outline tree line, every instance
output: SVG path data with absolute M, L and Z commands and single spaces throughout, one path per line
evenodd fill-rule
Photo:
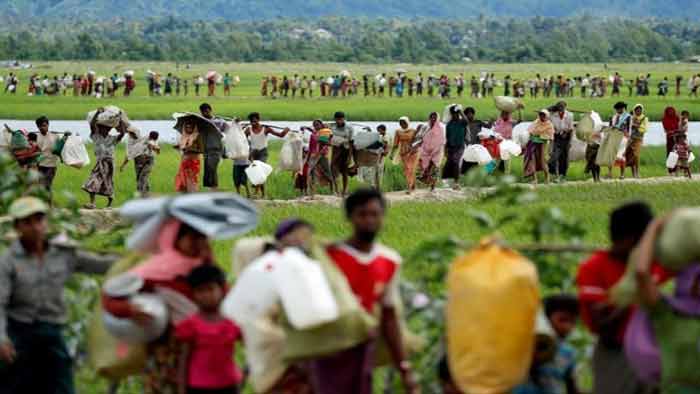
M 483 17 L 467 20 L 356 18 L 335 17 L 303 20 L 281 19 L 248 22 L 212 21 L 196 21 L 167 17 L 128 22 L 123 20 L 65 22 L 61 23 L 51 20 L 33 20 L 29 23 L 7 24 L 0 27 L 0 52 L 6 59 L 39 60 L 141 60 L 195 62 L 223 61 L 230 62 L 279 61 L 389 63 L 400 62 L 423 63 L 458 63 L 466 61 L 491 62 L 634 62 L 683 60 L 700 53 L 700 27 L 691 21 L 647 19 L 601 18 L 584 15 L 570 18 L 495 18 Z

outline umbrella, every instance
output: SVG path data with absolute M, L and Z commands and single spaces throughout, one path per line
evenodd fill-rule
M 127 240 L 127 248 L 148 251 L 157 250 L 156 242 L 160 228 L 169 218 L 176 218 L 212 239 L 229 239 L 247 232 L 256 227 L 258 222 L 258 215 L 256 207 L 245 199 L 233 193 L 195 193 L 169 197 L 163 197 L 132 200 L 123 205 L 119 213 L 124 217 L 135 221 L 135 229 Z
M 174 129 L 181 133 L 182 133 L 185 123 L 191 122 L 195 124 L 199 132 L 203 134 L 210 133 L 216 133 L 219 135 L 223 134 L 221 132 L 215 123 L 199 114 L 187 112 L 188 113 L 174 113 L 173 118 L 177 121 Z

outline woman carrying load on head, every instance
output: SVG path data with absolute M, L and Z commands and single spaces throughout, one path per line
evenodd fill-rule
M 438 171 L 443 158 L 444 148 L 446 141 L 445 129 L 439 119 L 439 115 L 434 111 L 429 115 L 428 130 L 423 138 L 423 142 L 421 146 L 420 155 L 421 168 L 422 172 L 421 181 L 430 186 L 431 191 L 434 191 L 438 178 Z
M 405 116 L 398 119 L 400 128 L 396 130 L 394 140 L 393 148 L 391 154 L 392 161 L 395 156 L 398 149 L 401 163 L 403 169 L 403 173 L 407 183 L 407 194 L 411 194 L 415 189 L 416 169 L 418 161 L 418 148 L 413 146 L 416 139 L 417 131 L 410 127 L 410 119 Z
M 633 109 L 630 126 L 631 131 L 628 144 L 625 153 L 625 161 L 622 165 L 621 175 L 624 179 L 625 166 L 631 167 L 634 178 L 640 178 L 639 170 L 641 150 L 644 136 L 648 128 L 649 122 L 648 118 L 644 112 L 644 108 L 642 104 L 636 104 Z
M 125 121 L 121 118 L 116 128 L 119 134 L 115 136 L 109 134 L 113 127 L 98 124 L 98 117 L 105 111 L 104 108 L 99 108 L 94 114 L 90 121 L 90 128 L 91 132 L 90 137 L 93 143 L 96 161 L 95 165 L 87 181 L 83 184 L 82 189 L 90 195 L 90 202 L 84 206 L 87 209 L 96 209 L 95 200 L 96 195 L 107 197 L 108 201 L 107 208 L 111 207 L 114 195 L 114 156 L 116 147 L 123 138 L 126 133 L 132 127 Z

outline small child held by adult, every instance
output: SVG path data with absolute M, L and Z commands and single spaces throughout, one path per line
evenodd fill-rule
M 678 162 L 676 167 L 673 172 L 678 175 L 679 171 L 689 178 L 692 178 L 692 175 L 690 167 L 690 159 L 691 149 L 687 137 L 686 133 L 680 133 L 675 136 L 675 144 L 673 150 L 678 156 Z
M 244 375 L 233 360 L 236 342 L 242 340 L 241 329 L 233 322 L 223 317 L 219 312 L 219 307 L 224 297 L 226 289 L 225 275 L 221 269 L 214 265 L 207 264 L 196 268 L 189 274 L 187 280 L 193 291 L 193 299 L 199 308 L 199 312 L 176 325 L 175 337 L 184 344 L 179 364 L 179 394 L 237 394 Z
M 557 337 L 558 342 L 553 354 L 547 355 L 542 354 L 551 352 L 551 349 L 544 350 L 536 347 L 533 363 L 528 381 L 513 390 L 513 394 L 579 394 L 575 376 L 576 366 L 576 351 L 566 340 L 576 326 L 579 307 L 577 297 L 570 295 L 562 294 L 548 297 L 544 300 L 545 313 L 549 322 Z

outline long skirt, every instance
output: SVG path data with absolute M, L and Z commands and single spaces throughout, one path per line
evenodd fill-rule
M 458 147 L 447 147 L 447 156 L 445 164 L 443 168 L 442 177 L 444 179 L 459 179 L 462 159 L 464 152 L 465 148 L 463 145 Z
M 372 370 L 374 366 L 375 352 L 375 346 L 373 342 L 367 342 L 329 356 L 311 361 L 309 366 L 310 378 L 315 394 L 372 394 Z
M 195 159 L 182 159 L 175 181 L 175 188 L 177 192 L 192 192 L 198 190 L 200 168 L 201 162 L 199 158 Z
M 134 163 L 137 180 L 137 191 L 143 195 L 149 194 L 150 190 L 150 184 L 149 179 L 154 163 L 154 158 L 150 156 L 145 155 L 141 155 L 134 159 Z
M 629 143 L 625 152 L 625 158 L 626 166 L 631 167 L 638 167 L 640 163 L 640 159 L 642 144 L 642 139 L 632 138 Z
M 666 157 L 674 150 L 675 142 L 675 134 L 666 134 Z
M 427 185 L 433 185 L 438 180 L 439 176 L 439 166 L 432 161 L 429 161 L 427 167 L 423 166 L 423 162 L 421 160 L 421 168 L 422 168 L 420 180 L 423 183 Z
M 548 148 L 548 144 L 544 143 L 537 143 L 530 140 L 526 146 L 524 158 L 524 168 L 523 175 L 526 177 L 535 176 L 538 171 L 547 171 L 546 149 Z
M 631 367 L 622 349 L 613 349 L 606 346 L 599 342 L 595 348 L 593 358 L 593 374 L 594 378 L 593 387 L 593 392 L 597 394 L 651 394 L 656 392 L 653 387 L 647 385 L 640 381 Z
M 596 162 L 596 157 L 597 157 L 600 146 L 599 144 L 590 144 L 590 142 L 587 146 L 585 155 L 586 161 L 586 166 L 585 170 L 587 174 L 594 171 L 600 171 L 600 166 Z
M 218 168 L 221 158 L 221 154 L 217 152 L 212 152 L 210 153 L 205 153 L 204 158 L 204 173 L 203 186 L 210 188 L 216 188 L 219 186 L 218 177 Z
M 179 341 L 177 341 L 171 331 L 153 343 L 148 344 L 147 349 L 148 356 L 144 372 L 143 391 L 146 394 L 172 394 L 177 392 L 178 382 L 178 361 L 181 353 L 182 345 Z
M 418 162 L 418 151 L 413 151 L 408 153 L 401 155 L 401 160 L 403 171 L 403 173 L 407 183 L 408 189 L 411 190 L 415 188 L 416 174 L 416 170 Z
M 109 157 L 107 158 L 98 158 L 94 167 L 88 179 L 82 187 L 83 190 L 89 193 L 112 198 L 114 193 L 114 184 L 113 182 L 114 166 L 113 158 Z

